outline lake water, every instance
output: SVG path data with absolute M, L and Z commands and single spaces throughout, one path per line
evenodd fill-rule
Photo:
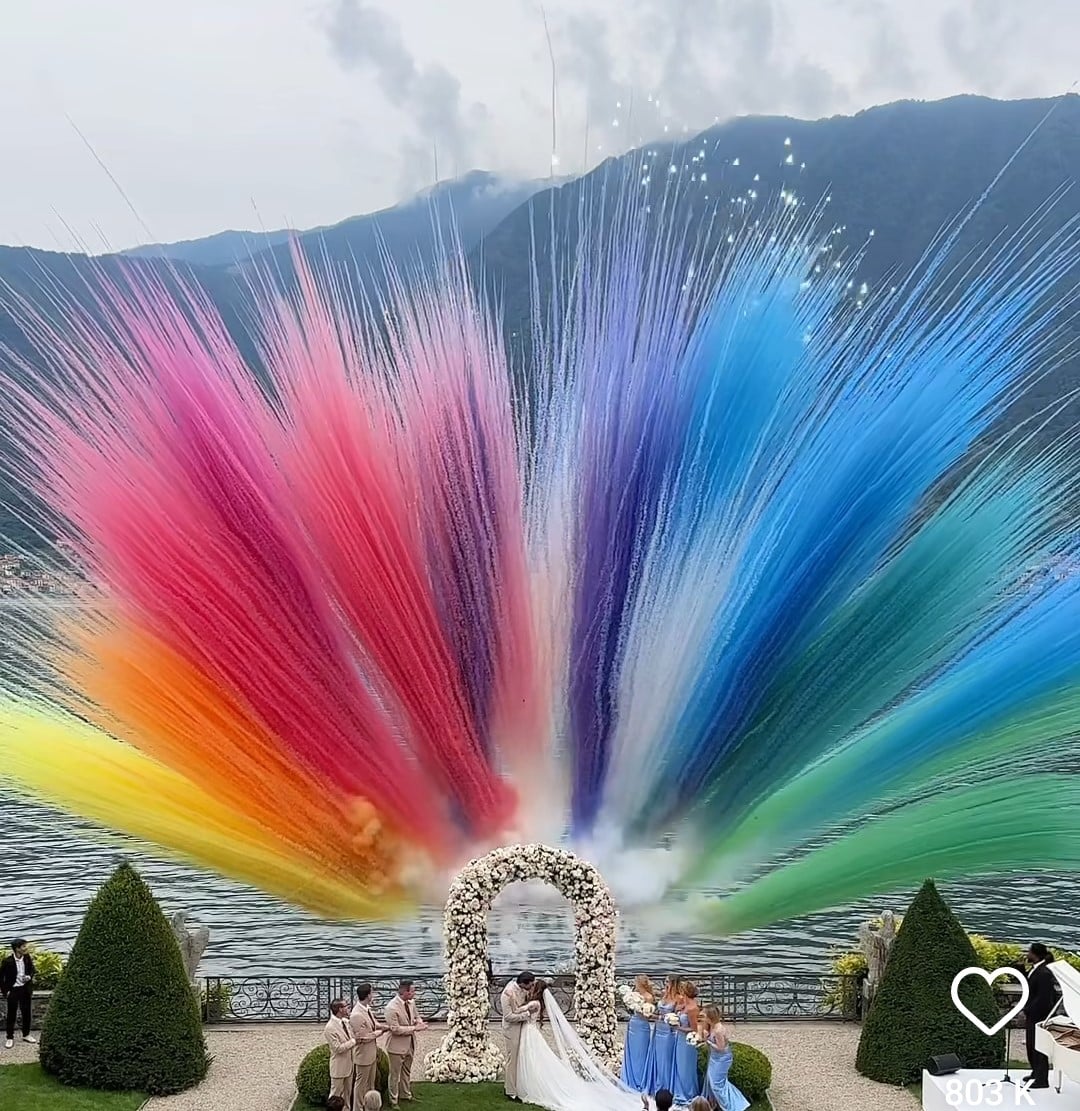
M 440 908 L 427 908 L 410 921 L 390 924 L 327 924 L 252 891 L 190 869 L 141 857 L 137 863 L 168 915 L 181 908 L 211 929 L 211 941 L 200 970 L 209 975 L 394 975 L 407 972 L 417 975 L 443 970 Z M 86 828 L 41 808 L 0 796 L 0 889 L 0 939 L 22 934 L 50 948 L 69 949 L 88 902 L 122 854 L 114 847 L 79 835 Z M 722 972 L 765 975 L 823 972 L 836 948 L 852 948 L 860 921 L 887 908 L 902 913 L 912 893 L 906 892 L 836 912 L 825 913 L 721 941 L 687 935 L 678 928 L 678 907 L 672 910 L 670 927 L 660 932 L 629 910 L 620 919 L 618 964 L 621 968 L 680 969 L 697 974 Z M 941 885 L 944 894 L 967 928 L 1003 940 L 1039 940 L 1071 950 L 1080 949 L 1080 880 L 1042 875 Z M 536 907 L 495 907 L 489 923 L 493 963 L 500 970 L 520 965 L 551 971 L 572 955 L 572 921 L 566 906 L 558 903 Z

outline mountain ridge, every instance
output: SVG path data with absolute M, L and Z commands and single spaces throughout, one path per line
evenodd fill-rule
M 718 209 L 736 222 L 768 209 L 782 189 L 797 194 L 808 205 L 827 195 L 826 222 L 844 229 L 843 243 L 863 251 L 859 276 L 873 288 L 913 269 L 937 235 L 973 206 L 1000 173 L 1000 179 L 968 221 L 956 245 L 959 251 L 979 250 L 1020 226 L 1053 197 L 1040 218 L 1046 236 L 1080 216 L 1080 194 L 1072 187 L 1080 176 L 1080 96 L 1071 95 L 1051 100 L 1001 101 L 969 95 L 938 101 L 900 101 L 848 115 L 807 122 L 787 117 L 744 117 L 712 127 L 688 139 L 666 140 L 609 160 L 582 177 L 522 185 L 522 195 L 500 194 L 494 207 L 484 202 L 485 174 L 470 175 L 464 187 L 478 202 L 457 234 L 476 284 L 496 296 L 508 338 L 529 326 L 533 237 L 541 250 L 572 251 L 574 231 L 589 200 L 611 187 L 640 187 L 648 203 L 663 204 L 672 178 L 681 182 L 680 217 L 701 227 L 707 250 L 721 250 L 727 223 L 712 218 Z M 57 288 L 82 303 L 98 268 L 108 275 L 143 266 L 169 286 L 179 280 L 196 282 L 220 311 L 247 359 L 257 362 L 249 304 L 252 273 L 267 272 L 288 278 L 291 243 L 275 243 L 245 261 L 214 265 L 127 255 L 87 256 L 0 246 L 0 285 L 34 302 L 42 288 Z M 453 182 L 431 202 L 422 195 L 407 202 L 405 223 L 395 231 L 362 216 L 301 233 L 298 242 L 311 256 L 345 271 L 377 269 L 383 251 L 403 270 L 433 275 L 442 247 L 453 238 L 458 206 L 451 202 Z M 1071 359 L 1041 382 L 1030 404 L 1045 404 L 1080 385 L 1080 368 Z M 35 358 L 12 317 L 0 303 L 0 344 L 31 360 Z M 1075 406 L 1062 409 L 1057 421 L 1076 420 Z M 0 520 L 0 535 L 12 533 L 11 517 Z M 1000 172 L 1022 146 L 1023 150 L 1006 172 Z
M 449 212 L 461 211 L 467 224 L 470 241 L 495 225 L 508 211 L 548 185 L 544 182 L 516 179 L 478 169 L 455 179 L 439 182 L 394 205 L 309 228 L 285 228 L 268 231 L 229 229 L 202 237 L 174 242 L 140 245 L 107 254 L 142 259 L 162 259 L 202 266 L 258 264 L 279 247 L 286 254 L 294 244 L 332 243 L 346 238 L 354 247 L 359 239 L 367 245 L 381 237 L 393 241 L 408 240 L 418 242 L 424 238 L 424 223 L 440 217 L 442 208 Z

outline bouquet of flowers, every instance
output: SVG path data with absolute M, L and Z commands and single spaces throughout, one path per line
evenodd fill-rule
M 624 985 L 619 988 L 619 993 L 622 1003 L 630 1013 L 640 1014 L 644 1013 L 644 1007 L 652 1005 L 646 1004 L 641 994 L 628 985 Z
M 703 1044 L 703 1040 L 700 1035 L 692 1031 L 687 1034 L 687 1044 L 696 1048 Z
M 644 1002 L 640 1010 L 641 1016 L 648 1018 L 654 1015 L 656 1009 L 654 1004 L 649 1002 Z
M 674 1012 L 670 1012 L 664 1017 L 667 1024 L 673 1027 L 676 1027 L 680 1025 L 680 1016 Z

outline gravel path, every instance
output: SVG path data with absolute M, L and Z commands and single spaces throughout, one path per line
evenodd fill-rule
M 860 1027 L 843 1023 L 748 1023 L 735 1032 L 736 1038 L 764 1051 L 773 1062 L 772 1100 L 776 1111 L 917 1111 L 917 1104 L 905 1090 L 878 1085 L 859 1076 L 853 1067 Z M 321 1026 L 305 1023 L 217 1027 L 207 1030 L 207 1043 L 214 1058 L 207 1081 L 194 1090 L 175 1096 L 150 1099 L 145 1111 L 288 1111 L 295 1094 L 294 1075 L 303 1056 L 321 1041 Z M 0 1050 L 0 1064 L 36 1059 L 36 1048 L 17 1041 L 14 1051 Z M 443 1028 L 434 1028 L 419 1036 L 417 1072 L 425 1055 L 441 1039 Z
M 16 1034 L 14 1049 L 8 1050 L 3 1048 L 3 1035 L 0 1033 L 0 1065 L 12 1063 L 28 1063 L 36 1060 L 38 1048 L 36 1044 L 31 1045 L 23 1042 L 20 1036 Z M 38 1036 L 38 1032 L 34 1031 L 34 1036 Z
M 748 1023 L 735 1030 L 735 1038 L 762 1050 L 773 1064 L 773 1081 L 770 1095 L 776 1111 L 918 1111 L 918 1104 L 905 1089 L 878 1084 L 859 1075 L 854 1065 L 861 1028 L 856 1024 L 831 1023 Z

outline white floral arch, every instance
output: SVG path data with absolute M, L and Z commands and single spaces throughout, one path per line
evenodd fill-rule
M 538 844 L 501 848 L 467 864 L 453 881 L 447 898 L 444 920 L 448 1031 L 438 1048 L 428 1054 L 424 1064 L 428 1079 L 439 1082 L 474 1082 L 497 1080 L 504 1064 L 504 1050 L 490 1036 L 490 1000 L 487 970 L 487 914 L 496 895 L 512 882 L 540 880 L 553 886 L 573 905 L 575 921 L 575 1026 L 597 1061 L 611 1069 L 619 1068 L 615 972 L 616 910 L 612 896 L 598 870 L 569 851 Z

